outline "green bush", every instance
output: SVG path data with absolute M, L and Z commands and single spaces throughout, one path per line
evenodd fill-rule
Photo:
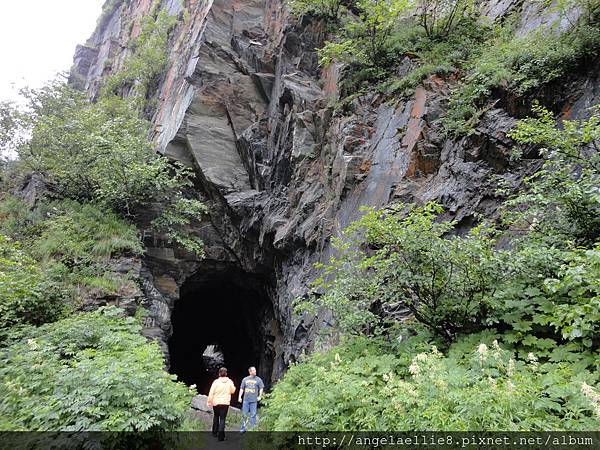
M 177 209 L 180 203 L 184 203 L 191 208 L 186 214 L 187 222 L 158 221 L 160 225 L 168 224 L 162 230 L 171 242 L 186 246 L 187 250 L 200 252 L 201 242 L 190 242 L 176 238 L 190 221 L 199 218 L 205 209 L 199 200 L 185 197 L 182 191 L 193 186 L 193 171 L 156 153 L 148 139 L 149 123 L 139 117 L 134 100 L 111 96 L 103 97 L 95 103 L 89 103 L 82 94 L 59 82 L 53 82 L 39 90 L 29 90 L 25 95 L 29 102 L 28 110 L 14 112 L 19 118 L 17 129 L 12 130 L 13 134 L 31 133 L 31 140 L 15 143 L 19 158 L 19 163 L 31 172 L 41 174 L 45 183 L 49 186 L 51 196 L 98 204 L 104 208 L 109 208 L 123 216 L 134 219 L 153 203 L 161 203 L 166 211 Z
M 428 77 L 435 74 L 442 76 L 459 73 L 464 69 L 470 59 L 484 50 L 484 44 L 494 33 L 493 27 L 476 18 L 471 17 L 462 19 L 459 23 L 455 25 L 444 39 L 435 39 L 427 36 L 420 28 L 413 24 L 407 23 L 395 30 L 391 35 L 387 44 L 391 54 L 398 55 L 396 59 L 409 58 L 415 67 L 402 77 L 389 75 L 387 79 L 378 86 L 379 91 L 389 96 L 406 97 L 413 94 L 416 87 Z
M 333 243 L 339 254 L 331 258 L 327 266 L 318 266 L 326 270 L 323 276 L 315 281 L 316 294 L 311 301 L 332 310 L 342 329 L 352 332 L 372 332 L 386 318 L 407 306 L 417 319 L 437 334 L 448 340 L 454 339 L 458 333 L 471 332 L 485 327 L 492 307 L 490 299 L 502 275 L 502 267 L 493 250 L 492 230 L 477 226 L 465 237 L 444 237 L 453 227 L 453 223 L 435 221 L 442 208 L 438 205 L 431 203 L 422 207 L 406 209 L 403 204 L 386 210 L 368 212 L 344 231 L 344 238 Z
M 486 42 L 485 49 L 472 59 L 461 83 L 453 92 L 449 102 L 447 113 L 442 122 L 448 134 L 454 136 L 468 134 L 472 132 L 481 115 L 489 105 L 489 100 L 494 89 L 502 89 L 512 96 L 519 97 L 531 95 L 537 90 L 575 70 L 584 61 L 593 59 L 600 49 L 600 29 L 595 26 L 581 24 L 569 32 L 558 34 L 547 30 L 537 31 L 521 37 L 515 37 L 509 26 L 495 37 Z
M 49 204 L 46 219 L 38 225 L 38 233 L 24 242 L 31 255 L 37 259 L 46 276 L 60 286 L 64 294 L 71 297 L 71 303 L 75 304 L 92 291 L 95 296 L 116 293 L 131 282 L 128 274 L 121 274 L 110 270 L 110 259 L 123 255 L 138 256 L 143 253 L 140 237 L 135 227 L 117 216 L 105 207 L 89 204 L 82 204 L 69 200 Z
M 597 400 L 598 375 L 585 371 L 576 371 L 568 364 L 542 364 L 533 353 L 521 361 L 509 350 L 502 349 L 492 334 L 471 335 L 471 341 L 455 343 L 444 357 L 433 345 L 425 349 L 421 338 L 415 344 L 412 337 L 396 345 L 362 337 L 355 337 L 326 352 L 316 353 L 290 368 L 268 396 L 261 422 L 261 429 L 280 431 L 352 431 L 409 430 L 499 431 L 595 430 L 600 424 L 600 417 Z
M 600 246 L 592 250 L 580 250 L 574 251 L 568 263 L 561 267 L 556 278 L 545 280 L 546 288 L 551 292 L 554 305 L 553 314 L 547 321 L 561 334 L 562 338 L 571 340 L 581 338 L 585 346 L 596 348 L 600 347 Z
M 336 40 L 325 43 L 324 47 L 318 50 L 321 65 L 326 65 L 335 60 L 340 62 L 351 63 L 373 67 L 385 67 L 387 59 L 386 42 L 403 14 L 410 8 L 410 0 L 358 0 L 355 5 L 356 10 L 359 11 L 358 17 L 347 17 L 340 34 Z
M 135 208 L 161 196 L 165 191 L 177 189 L 190 184 L 190 172 L 180 167 L 173 170 L 167 159 L 156 154 L 147 138 L 149 123 L 137 117 L 137 113 L 129 101 L 115 97 L 103 99 L 95 103 L 88 103 L 81 94 L 64 85 L 55 84 L 38 91 L 32 92 L 29 98 L 31 108 L 27 115 L 31 132 L 31 140 L 18 148 L 20 159 L 34 172 L 40 173 L 55 192 L 61 196 L 82 201 L 98 201 L 126 214 L 132 214 Z
M 286 4 L 290 9 L 292 13 L 299 16 L 300 15 L 311 14 L 318 17 L 321 17 L 331 22 L 335 22 L 340 18 L 340 14 L 345 11 L 344 6 L 345 0 L 287 0 Z
M 525 189 L 507 204 L 507 220 L 513 228 L 530 230 L 532 235 L 549 239 L 556 245 L 560 245 L 560 241 L 593 248 L 600 238 L 600 196 L 598 192 L 600 181 L 600 154 L 597 149 L 600 138 L 600 109 L 593 109 L 589 118 L 585 120 L 564 120 L 558 129 L 552 113 L 535 103 L 533 109 L 536 117 L 521 120 L 508 135 L 518 143 L 524 145 L 533 145 L 537 147 L 545 161 L 541 170 L 525 180 Z
M 152 223 L 155 229 L 165 234 L 169 240 L 185 249 L 194 253 L 199 257 L 204 257 L 203 241 L 188 230 L 182 231 L 180 230 L 192 221 L 199 218 L 208 211 L 205 205 L 193 199 L 180 198 L 169 205 Z
M 131 290 L 133 282 L 128 274 L 119 273 L 111 269 L 114 259 L 121 256 L 139 256 L 144 252 L 139 234 L 135 226 L 119 217 L 105 206 L 96 204 L 81 204 L 72 200 L 48 202 L 39 202 L 34 209 L 16 198 L 8 196 L 0 202 L 0 230 L 13 239 L 20 239 L 23 250 L 42 278 L 59 290 L 64 301 L 72 306 L 76 306 L 79 300 L 89 295 L 100 296 Z
M 0 341 L 4 340 L 9 329 L 27 324 L 38 325 L 56 320 L 66 313 L 61 291 L 48 278 L 32 258 L 25 253 L 18 242 L 12 241 L 5 236 L 0 234 Z
M 19 338 L 0 351 L 0 430 L 130 431 L 163 430 L 175 430 L 183 423 L 193 392 L 184 385 L 173 381 L 176 377 L 163 370 L 163 355 L 156 343 L 147 341 L 140 333 L 141 325 L 133 318 L 122 318 L 120 309 L 109 307 L 90 313 L 78 314 L 54 323 L 24 330 Z
M 112 257 L 124 254 L 141 255 L 143 250 L 137 230 L 132 224 L 126 222 L 111 211 L 93 204 L 81 204 L 71 200 L 51 203 L 49 214 L 44 224 L 42 233 L 31 245 L 32 254 L 41 259 L 53 259 L 62 261 L 67 265 L 72 266 L 93 261 L 107 261 Z
M 17 240 L 24 240 L 39 232 L 39 226 L 45 220 L 46 208 L 46 203 L 40 202 L 37 207 L 32 209 L 29 205 L 19 198 L 4 192 L 0 203 L 0 232 L 5 235 Z

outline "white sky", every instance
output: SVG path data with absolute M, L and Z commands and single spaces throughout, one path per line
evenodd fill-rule
M 70 69 L 76 45 L 84 43 L 92 33 L 99 17 L 104 0 L 0 0 L 0 100 L 16 100 L 18 96 L 17 89 L 24 86 L 38 87 L 48 80 L 54 78 L 55 73 Z

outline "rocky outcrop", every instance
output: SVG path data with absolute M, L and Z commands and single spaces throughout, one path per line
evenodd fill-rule
M 502 200 L 495 191 L 500 179 L 516 188 L 523 176 L 539 167 L 535 156 L 515 163 L 509 159 L 510 141 L 505 134 L 515 123 L 515 112 L 500 103 L 484 114 L 473 135 L 457 140 L 446 139 L 435 120 L 442 114 L 454 81 L 435 77 L 427 79 L 411 99 L 392 102 L 372 93 L 355 99 L 346 114 L 334 113 L 339 67 L 318 68 L 315 49 L 328 37 L 320 21 L 290 17 L 279 0 L 162 0 L 161 8 L 181 18 L 170 36 L 168 66 L 154 95 L 157 103 L 153 118 L 153 139 L 159 152 L 194 168 L 198 176 L 197 194 L 211 207 L 208 219 L 191 230 L 204 239 L 208 258 L 201 261 L 148 235 L 145 240 L 147 251 L 141 271 L 141 285 L 149 312 L 144 333 L 158 340 L 167 353 L 167 341 L 172 331 L 170 316 L 184 284 L 195 277 L 240 270 L 254 278 L 271 303 L 273 315 L 261 325 L 273 363 L 269 372 L 260 374 L 268 380 L 277 379 L 291 361 L 313 344 L 316 331 L 329 322 L 327 316 L 299 317 L 292 314 L 292 300 L 305 294 L 310 281 L 315 277 L 313 263 L 329 258 L 329 240 L 360 215 L 359 206 L 383 207 L 391 202 L 437 200 L 446 207 L 446 216 L 457 221 L 460 231 L 473 225 L 476 213 L 494 217 Z M 139 31 L 139 21 L 151 8 L 150 0 L 115 1 L 110 6 L 87 45 L 77 49 L 71 80 L 95 97 L 104 75 L 119 68 L 128 53 L 126 42 Z M 600 86 L 597 71 L 591 70 L 557 91 L 566 114 L 576 117 L 589 105 L 598 102 Z M 514 10 L 521 11 L 520 33 L 552 22 L 566 27 L 558 16 L 535 9 L 540 6 L 514 0 L 490 0 L 483 5 L 491 18 L 501 17 Z

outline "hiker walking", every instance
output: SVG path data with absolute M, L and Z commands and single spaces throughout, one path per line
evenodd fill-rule
M 221 367 L 218 372 L 219 376 L 212 384 L 209 393 L 207 403 L 209 407 L 212 406 L 214 415 L 213 420 L 212 432 L 213 436 L 218 436 L 218 441 L 223 441 L 225 437 L 225 422 L 232 395 L 236 389 L 231 379 L 227 378 L 227 370 L 225 367 Z
M 238 401 L 242 403 L 242 424 L 240 430 L 242 433 L 246 431 L 246 425 L 249 415 L 250 421 L 250 429 L 254 428 L 256 424 L 257 404 L 261 399 L 264 388 L 264 384 L 261 378 L 256 375 L 256 368 L 252 366 L 248 369 L 249 375 L 243 379 L 240 388 Z

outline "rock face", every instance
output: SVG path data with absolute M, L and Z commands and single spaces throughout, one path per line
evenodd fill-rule
M 280 0 L 162 0 L 159 7 L 180 18 L 170 37 L 168 66 L 155 93 L 157 107 L 153 117 L 153 139 L 159 152 L 194 168 L 198 176 L 197 194 L 211 207 L 208 219 L 193 230 L 205 241 L 207 258 L 201 261 L 148 235 L 140 276 L 145 305 L 150 313 L 145 325 L 145 335 L 157 339 L 168 357 L 168 340 L 172 333 L 171 316 L 183 286 L 192 284 L 200 291 L 204 281 L 217 276 L 221 279 L 243 272 L 248 286 L 267 297 L 273 309 L 255 327 L 261 336 L 262 353 L 269 355 L 270 364 L 258 364 L 259 374 L 268 382 L 279 378 L 289 363 L 314 344 L 315 333 L 327 323 L 326 315 L 299 318 L 292 314 L 292 300 L 306 293 L 309 282 L 316 276 L 312 264 L 328 259 L 330 238 L 360 216 L 359 206 L 381 207 L 392 202 L 437 200 L 446 207 L 447 217 L 457 220 L 460 229 L 471 227 L 478 212 L 493 218 L 502 199 L 494 192 L 500 178 L 517 187 L 523 176 L 540 166 L 535 158 L 513 163 L 507 155 L 512 144 L 505 134 L 514 124 L 519 112 L 503 101 L 484 114 L 473 135 L 457 140 L 446 140 L 435 121 L 442 113 L 453 81 L 431 76 L 409 100 L 392 103 L 372 94 L 354 99 L 347 115 L 334 115 L 339 67 L 319 68 L 315 50 L 328 38 L 321 22 L 289 17 Z M 119 67 L 127 56 L 126 42 L 139 31 L 140 20 L 151 9 L 151 0 L 113 0 L 86 46 L 77 48 L 71 81 L 96 96 L 103 76 Z M 585 107 L 598 102 L 600 86 L 596 69 L 555 87 L 554 96 L 570 117 L 582 116 Z M 563 20 L 539 9 L 541 4 L 514 0 L 488 0 L 484 5 L 489 17 L 500 17 L 514 10 L 521 11 L 520 33 Z

